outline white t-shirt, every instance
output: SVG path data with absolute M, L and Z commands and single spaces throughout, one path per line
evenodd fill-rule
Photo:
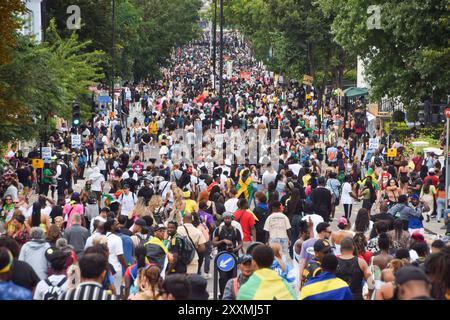
M 292 164 L 288 166 L 291 171 L 297 176 L 299 175 L 299 172 L 302 167 L 300 164 L 297 163 L 293 163 L 295 164 Z
M 47 292 L 49 288 L 49 287 L 45 280 L 42 280 L 37 284 L 36 289 L 33 298 L 33 300 L 43 300 L 44 296 Z M 65 279 L 66 275 L 62 274 L 64 275 L 51 275 L 48 279 L 53 286 L 57 286 L 64 277 Z M 61 285 L 60 290 L 60 294 L 61 294 L 67 291 L 67 285 L 68 281 L 67 280 Z
M 122 205 L 121 214 L 124 215 L 128 216 L 128 215 L 134 208 L 137 202 L 137 196 L 135 195 L 131 192 L 127 195 L 124 193 L 119 197 L 119 201 L 121 204 Z
M 318 238 L 318 234 L 317 233 L 316 228 L 319 223 L 324 222 L 323 217 L 317 214 L 309 214 L 311 215 L 307 215 L 301 219 L 304 220 L 308 222 L 308 221 L 310 217 L 313 223 L 314 238 Z
M 92 180 L 92 185 L 91 187 L 92 191 L 101 192 L 102 190 L 102 183 L 105 182 L 105 179 L 103 175 L 99 176 L 94 178 L 90 177 L 91 182 Z
M 233 213 L 238 210 L 238 203 L 239 199 L 235 198 L 231 198 L 224 203 L 226 213 L 227 212 Z
M 288 217 L 284 214 L 279 212 L 275 212 L 271 214 L 270 214 L 267 218 L 264 225 L 264 230 L 270 233 L 269 234 L 270 239 L 281 238 L 288 239 L 287 230 L 291 228 L 291 226 Z
M 352 188 L 350 183 L 349 182 L 345 182 L 342 187 L 341 202 L 343 204 L 353 204 L 353 199 L 350 195 L 352 192 Z
M 266 171 L 262 176 L 262 183 L 264 188 L 267 189 L 269 183 L 275 181 L 277 174 L 275 171 L 271 173 L 268 171 Z
M 108 241 L 109 257 L 108 261 L 114 268 L 116 272 L 122 272 L 122 266 L 118 258 L 119 255 L 123 255 L 123 246 L 122 239 L 118 236 L 109 232 L 106 234 Z

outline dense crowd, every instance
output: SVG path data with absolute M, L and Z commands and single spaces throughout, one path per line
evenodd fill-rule
M 214 270 L 213 258 L 224 250 L 237 256 L 238 268 L 219 272 L 219 297 L 224 300 L 273 299 L 345 300 L 450 299 L 450 249 L 445 238 L 431 242 L 426 236 L 423 220 L 437 219 L 450 237 L 450 212 L 445 194 L 445 169 L 435 154 L 417 152 L 377 129 L 369 131 L 363 99 L 358 99 L 345 111 L 336 90 L 323 95 L 316 89 L 274 75 L 252 58 L 250 45 L 237 34 L 226 33 L 224 47 L 226 75 L 223 79 L 223 104 L 217 94 L 219 84 L 212 83 L 208 34 L 200 41 L 175 50 L 171 67 L 161 70 L 162 79 L 156 82 L 127 84 L 111 111 L 110 105 L 98 105 L 96 117 L 74 129 L 64 124 L 48 139 L 54 155 L 39 175 L 31 166 L 31 158 L 40 158 L 37 147 L 26 155 L 14 147 L 8 152 L 0 183 L 2 197 L 0 219 L 0 299 L 73 300 L 105 300 L 122 299 L 139 300 L 192 299 L 205 300 L 210 298 L 207 286 Z M 82 147 L 71 148 L 70 136 L 74 133 L 82 135 Z M 397 148 L 397 156 L 389 159 L 385 153 L 389 147 Z M 379 138 L 376 148 L 370 147 L 368 138 Z M 84 184 L 79 192 L 74 190 L 79 180 Z

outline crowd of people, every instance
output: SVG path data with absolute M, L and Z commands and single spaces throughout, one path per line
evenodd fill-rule
M 65 124 L 48 139 L 55 154 L 39 175 L 31 165 L 31 159 L 40 157 L 36 148 L 26 156 L 14 146 L 6 156 L 7 164 L 1 177 L 0 246 L 0 299 L 71 300 L 185 300 L 205 300 L 211 297 L 207 287 L 214 271 L 214 257 L 225 250 L 237 256 L 237 268 L 219 272 L 219 298 L 225 300 L 277 299 L 332 300 L 450 299 L 450 250 L 446 238 L 430 242 L 425 233 L 423 220 L 437 219 L 450 237 L 450 212 L 445 193 L 445 169 L 433 153 L 421 154 L 393 139 L 391 145 L 379 129 L 370 137 L 361 116 L 364 105 L 362 100 L 355 101 L 354 112 L 345 112 L 333 92 L 323 99 L 324 108 L 319 108 L 321 96 L 315 89 L 292 81 L 286 83 L 253 59 L 249 45 L 238 34 L 226 33 L 224 52 L 227 64 L 232 61 L 231 70 L 223 79 L 224 101 L 217 96 L 218 85 L 212 82 L 208 34 L 200 41 L 175 50 L 171 67 L 161 70 L 163 80 L 127 86 L 112 110 L 101 104 L 93 120 L 69 129 Z M 71 149 L 70 133 L 79 133 L 83 139 L 81 149 Z M 276 143 L 251 153 L 261 136 Z M 396 147 L 398 156 L 392 159 L 386 156 L 387 147 Z M 369 148 L 368 137 L 380 139 L 378 148 Z M 78 180 L 84 184 L 80 191 L 75 191 Z

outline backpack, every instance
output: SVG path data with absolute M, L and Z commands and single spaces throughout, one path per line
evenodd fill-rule
M 187 265 L 192 262 L 195 256 L 196 250 L 196 249 L 193 243 L 185 236 L 184 236 L 177 234 L 176 239 L 176 241 L 180 241 L 179 252 L 178 251 L 180 261 L 184 264 Z
M 65 277 L 55 286 L 47 279 L 45 279 L 46 284 L 49 286 L 46 292 L 43 297 L 43 300 L 58 300 L 58 297 L 63 293 L 62 286 L 66 281 L 68 279 Z

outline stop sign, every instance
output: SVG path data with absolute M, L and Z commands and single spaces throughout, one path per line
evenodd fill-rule
M 446 108 L 445 110 L 445 114 L 446 118 L 450 118 L 450 108 Z

